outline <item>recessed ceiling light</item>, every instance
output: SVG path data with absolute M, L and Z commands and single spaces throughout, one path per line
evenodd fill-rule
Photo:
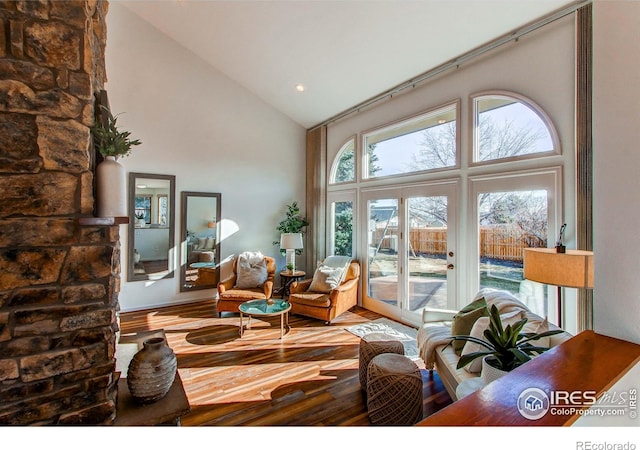
M 147 188 L 147 185 L 143 184 L 138 184 L 136 187 L 140 189 L 144 189 Z
M 303 84 L 299 83 L 298 85 L 297 83 L 295 87 L 298 92 L 302 92 L 305 91 L 305 86 Z

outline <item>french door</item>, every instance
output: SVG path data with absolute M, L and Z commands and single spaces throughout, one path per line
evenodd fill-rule
M 361 222 L 362 236 L 367 236 L 364 240 L 366 260 L 363 272 L 364 278 L 363 307 L 415 325 L 420 324 L 422 311 L 425 307 L 440 309 L 451 309 L 455 306 L 456 272 L 456 200 L 457 182 L 449 182 L 440 184 L 362 191 L 363 214 L 367 214 Z

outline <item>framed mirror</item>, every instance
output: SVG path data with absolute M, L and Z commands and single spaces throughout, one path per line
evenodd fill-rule
M 129 223 L 128 258 L 127 281 L 150 280 L 155 280 L 174 277 L 175 267 L 175 216 L 174 212 L 175 204 L 175 176 L 129 172 L 129 196 L 128 201 Z
M 220 231 L 221 209 L 221 193 L 181 192 L 181 279 L 180 288 L 181 292 L 194 290 L 215 288 L 219 280 L 220 268 Z

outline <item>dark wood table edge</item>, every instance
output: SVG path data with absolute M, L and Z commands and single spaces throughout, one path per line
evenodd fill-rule
M 524 389 L 535 387 L 547 391 L 595 391 L 598 398 L 636 364 L 640 361 L 640 345 L 630 342 L 599 334 L 589 330 L 580 333 L 567 341 L 537 357 L 494 382 L 466 397 L 457 401 L 419 422 L 416 426 L 571 426 L 581 415 L 577 412 L 572 415 L 556 415 L 548 414 L 537 420 L 526 419 L 517 411 L 517 398 Z

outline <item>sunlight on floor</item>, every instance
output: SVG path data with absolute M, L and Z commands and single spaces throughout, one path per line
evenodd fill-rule
M 273 391 L 288 386 L 293 386 L 297 383 L 313 381 L 336 380 L 336 376 L 322 375 L 323 371 L 352 369 L 357 366 L 357 361 L 350 360 L 321 361 L 269 364 L 239 365 L 205 368 L 191 368 L 179 369 L 180 375 L 186 385 L 185 389 L 191 406 L 200 405 L 259 401 L 271 400 Z M 196 394 L 202 384 L 208 385 L 207 396 L 203 397 Z

